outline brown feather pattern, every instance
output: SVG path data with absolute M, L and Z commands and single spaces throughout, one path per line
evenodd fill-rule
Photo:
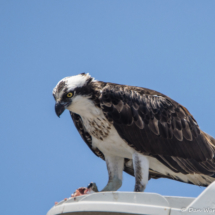
M 205 178 L 205 182 L 197 185 L 207 186 L 211 180 L 203 175 L 215 178 L 215 160 L 214 156 L 215 146 L 215 139 L 209 135 L 200 130 L 196 121 L 186 108 L 168 97 L 156 91 L 143 88 L 95 81 L 90 83 L 83 88 L 77 90 L 77 94 L 89 95 L 96 106 L 102 108 L 105 116 L 115 127 L 119 135 L 134 149 L 146 155 L 152 156 L 176 173 L 189 174 L 201 174 L 200 178 Z M 79 115 L 71 113 L 72 118 L 76 127 L 83 139 L 94 153 L 104 160 L 104 156 L 100 150 L 92 148 L 92 140 L 90 135 L 86 130 Z M 179 177 L 167 174 L 167 175 L 149 169 L 149 178 L 158 178 L 162 177 L 182 181 Z M 134 172 L 133 166 L 125 166 L 129 159 L 125 158 L 124 171 L 133 176 Z M 193 183 L 187 180 L 186 183 Z
M 184 174 L 203 174 L 211 176 L 215 173 L 214 151 L 215 141 L 212 137 L 201 131 L 196 121 L 186 108 L 164 95 L 155 91 L 143 88 L 107 83 L 104 87 L 99 98 L 101 107 L 107 119 L 113 123 L 120 136 L 132 147 L 136 150 L 144 154 L 154 157 L 167 166 L 175 172 L 180 172 Z

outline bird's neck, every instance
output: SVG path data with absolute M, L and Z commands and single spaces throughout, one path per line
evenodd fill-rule
M 97 117 L 103 113 L 100 112 L 102 112 L 100 108 L 96 107 L 94 103 L 89 97 L 79 95 L 77 96 L 76 96 L 72 102 L 72 103 L 67 109 L 74 113 L 75 113 L 83 117 L 91 119 L 95 117 Z

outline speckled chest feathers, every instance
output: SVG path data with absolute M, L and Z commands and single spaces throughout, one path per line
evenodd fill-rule
M 80 115 L 84 125 L 87 131 L 94 137 L 100 140 L 104 140 L 109 135 L 111 128 L 111 124 L 106 118 L 103 113 L 101 109 L 97 107 L 96 106 L 92 100 L 88 97 L 82 96 L 78 96 L 73 100 L 73 104 L 68 109 L 73 112 Z
M 104 116 L 102 117 L 98 116 L 100 117 L 90 118 L 82 117 L 83 122 L 88 132 L 94 137 L 98 139 L 103 140 L 109 135 L 111 129 L 111 125 Z

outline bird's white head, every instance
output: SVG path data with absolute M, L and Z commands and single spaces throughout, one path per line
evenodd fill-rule
M 55 88 L 53 90 L 53 95 L 55 99 L 56 102 L 55 109 L 57 115 L 60 116 L 66 108 L 70 106 L 75 97 L 81 92 L 81 89 L 86 86 L 91 82 L 95 81 L 89 74 L 82 73 L 75 76 L 66 77 L 59 81 Z

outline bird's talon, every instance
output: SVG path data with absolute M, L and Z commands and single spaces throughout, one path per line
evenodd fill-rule
M 97 187 L 95 183 L 91 182 L 87 187 L 81 187 L 76 190 L 72 195 L 71 193 L 71 197 L 75 197 L 88 194 L 96 192 L 98 192 L 98 191 Z

